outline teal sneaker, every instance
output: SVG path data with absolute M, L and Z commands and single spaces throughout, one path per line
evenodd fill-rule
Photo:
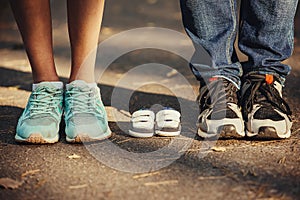
M 85 82 L 81 80 L 76 80 L 71 83 L 66 85 L 65 98 L 65 113 L 64 118 L 66 126 L 65 129 L 67 142 L 76 143 L 83 142 L 87 142 L 101 140 L 108 138 L 112 135 L 108 125 L 107 117 L 105 109 L 100 96 L 100 90 L 97 86 L 96 83 L 91 86 Z
M 59 137 L 59 126 L 61 119 L 63 111 L 63 89 L 59 89 L 50 82 L 42 82 L 35 88 L 30 96 L 26 107 L 19 119 L 16 130 L 15 140 L 18 142 L 33 143 L 37 144 L 54 143 L 58 141 Z

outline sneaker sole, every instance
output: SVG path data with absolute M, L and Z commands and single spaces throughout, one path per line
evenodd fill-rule
M 245 133 L 241 133 L 241 134 L 237 132 L 235 126 L 233 125 L 224 125 L 219 127 L 217 133 L 208 133 L 204 131 L 200 128 L 198 128 L 198 135 L 203 138 L 210 138 L 217 137 L 217 136 L 221 138 L 227 139 L 234 138 L 243 138 L 245 135 Z
M 155 133 L 160 136 L 168 137 L 172 137 L 180 135 L 181 131 L 174 131 L 170 132 L 162 131 L 157 131 L 156 129 Z
M 245 135 L 245 133 L 241 134 L 239 134 L 236 130 L 235 126 L 233 125 L 225 125 L 221 127 L 219 127 L 218 132 L 220 136 L 218 137 L 223 138 L 243 138 Z
M 246 130 L 246 135 L 249 137 L 254 137 L 264 139 L 282 139 L 289 138 L 291 135 L 291 131 L 292 123 L 288 119 L 279 121 L 273 121 L 269 119 L 262 120 L 260 119 L 253 119 L 251 120 L 245 124 Z
M 182 128 L 180 124 L 179 125 L 178 127 L 171 127 L 173 128 L 167 127 L 160 127 L 156 126 L 155 134 L 161 136 L 168 137 L 172 137 L 180 135 L 181 131 Z
M 140 138 L 148 138 L 152 137 L 156 134 L 157 135 L 167 137 L 172 137 L 180 135 L 181 131 L 172 132 L 156 131 L 155 130 L 155 134 L 152 132 L 146 133 L 135 132 L 131 130 L 129 130 L 129 135 L 133 137 Z
M 45 138 L 39 133 L 33 133 L 35 134 L 31 134 L 28 138 L 25 139 L 17 135 L 15 137 L 15 141 L 20 143 L 37 144 L 52 144 L 58 142 L 59 138 L 58 134 L 55 138 L 49 139 Z
M 291 131 L 289 131 L 285 134 L 283 135 L 279 135 L 274 127 L 260 127 L 258 133 L 253 133 L 247 130 L 246 131 L 247 136 L 249 137 L 253 137 L 261 139 L 285 139 L 290 137 L 291 135 Z
M 140 138 L 149 138 L 154 136 L 154 133 L 152 132 L 138 132 L 130 130 L 129 131 L 129 135 L 133 137 Z
M 245 136 L 245 133 L 244 122 L 242 119 L 238 118 L 230 119 L 232 118 L 223 118 L 225 119 L 213 120 L 207 120 L 197 124 L 198 128 L 198 135 L 203 138 L 210 138 L 217 137 L 226 139 L 227 138 L 241 138 Z
M 100 141 L 110 138 L 112 135 L 110 131 L 104 134 L 106 136 L 97 137 L 93 138 L 89 136 L 87 135 L 89 134 L 83 134 L 85 133 L 79 134 L 74 138 L 69 138 L 67 135 L 66 140 L 66 141 L 70 143 L 76 143 L 93 142 Z

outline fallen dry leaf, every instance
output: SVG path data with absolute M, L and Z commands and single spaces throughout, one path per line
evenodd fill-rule
M 133 176 L 133 179 L 144 178 L 146 177 L 156 175 L 161 173 L 158 171 L 155 172 L 153 172 L 141 174 Z
M 82 157 L 76 154 L 73 154 L 67 157 L 70 159 L 78 159 Z
M 35 188 L 38 188 L 45 184 L 47 181 L 46 179 L 41 179 L 43 180 L 39 180 L 37 184 L 36 183 Z
M 149 182 L 143 184 L 146 186 L 156 186 L 163 185 L 178 184 L 178 180 L 168 180 L 167 181 L 153 182 Z
M 15 189 L 22 185 L 23 182 L 17 181 L 10 178 L 0 178 L 0 186 L 4 187 L 6 189 Z
M 200 180 L 210 180 L 221 179 L 226 178 L 226 176 L 202 176 L 197 178 Z
M 69 189 L 78 189 L 88 187 L 88 185 L 87 184 L 83 184 L 81 185 L 77 185 L 69 186 Z
M 169 78 L 178 74 L 178 71 L 174 69 L 173 69 L 165 75 Z
M 226 148 L 225 147 L 221 147 L 215 146 L 210 149 L 216 152 L 225 152 L 226 150 Z
M 286 160 L 286 157 L 281 158 L 278 162 L 280 164 L 284 164 Z
M 21 175 L 21 177 L 25 177 L 26 176 L 35 174 L 41 171 L 39 170 L 41 169 L 37 169 L 35 170 L 31 170 L 27 171 Z

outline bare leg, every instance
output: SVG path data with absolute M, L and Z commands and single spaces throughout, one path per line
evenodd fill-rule
M 34 83 L 45 81 L 58 81 L 59 79 L 55 67 L 53 55 L 52 34 L 51 14 L 50 9 L 50 4 L 49 0 L 11 0 L 10 2 L 17 23 L 22 36 L 25 48 L 31 65 Z
M 70 77 L 69 82 L 72 82 L 74 80 L 83 80 L 87 82 L 95 82 L 94 73 L 96 54 L 96 52 L 102 19 L 103 13 L 104 4 L 104 0 L 68 0 L 68 13 L 69 33 L 71 46 L 72 58 L 71 74 Z

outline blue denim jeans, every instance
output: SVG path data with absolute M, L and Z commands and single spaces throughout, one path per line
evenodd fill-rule
M 285 77 L 290 73 L 291 67 L 281 62 L 291 56 L 293 50 L 294 36 L 294 18 L 298 0 L 241 0 L 240 15 L 240 19 L 238 22 L 238 11 L 237 0 L 180 0 L 182 12 L 183 22 L 186 30 L 193 42 L 195 47 L 195 53 L 190 63 L 191 68 L 198 80 L 203 81 L 213 76 L 219 76 L 227 78 L 240 87 L 242 76 L 249 73 L 273 74 L 279 77 L 282 84 L 284 83 Z M 238 47 L 244 54 L 248 56 L 248 61 L 243 63 L 239 62 L 234 46 L 234 42 L 238 31 L 239 33 Z M 211 64 L 206 64 L 201 61 L 201 54 L 204 55 L 200 48 L 204 48 L 211 58 Z

